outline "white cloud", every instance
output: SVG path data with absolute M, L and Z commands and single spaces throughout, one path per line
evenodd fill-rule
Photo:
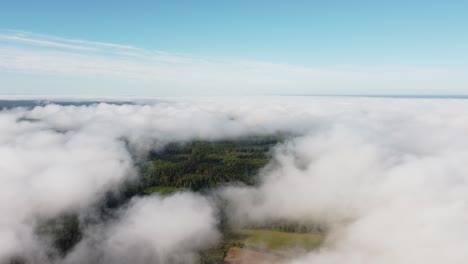
M 142 153 L 171 141 L 185 141 L 193 139 L 220 139 L 243 135 L 271 133 L 280 130 L 293 132 L 298 136 L 277 147 L 274 153 L 274 163 L 262 172 L 262 184 L 252 188 L 231 187 L 219 191 L 230 203 L 230 218 L 239 225 L 254 222 L 266 222 L 278 219 L 297 221 L 317 221 L 329 225 L 330 229 L 325 246 L 320 250 L 298 257 L 292 263 L 441 263 L 465 263 L 467 258 L 468 234 L 467 226 L 468 170 L 465 163 L 468 158 L 468 105 L 465 100 L 423 99 L 281 97 L 223 98 L 212 97 L 155 100 L 149 105 L 114 105 L 68 106 L 50 105 L 28 109 L 13 109 L 0 111 L 0 197 L 0 262 L 15 253 L 29 256 L 33 263 L 46 263 L 42 246 L 32 232 L 38 220 L 53 217 L 65 212 L 87 210 L 108 191 L 133 174 L 130 150 Z M 80 246 L 63 260 L 67 263 L 81 263 L 83 259 L 105 258 L 110 263 L 128 260 L 114 251 L 130 256 L 136 255 L 149 258 L 139 259 L 134 263 L 147 263 L 156 259 L 165 262 L 179 255 L 182 262 L 190 263 L 198 250 L 212 245 L 217 239 L 215 207 L 208 198 L 193 194 L 181 194 L 164 199 L 155 197 L 134 200 L 116 216 L 115 220 L 86 230 L 87 235 Z M 101 247 L 92 247 L 97 240 Z M 130 144 L 127 149 L 122 139 Z
M 149 263 L 193 263 L 197 256 L 197 252 L 216 245 L 220 238 L 220 234 L 216 229 L 217 219 L 215 209 L 206 198 L 190 193 L 182 193 L 164 198 L 154 196 L 132 200 L 127 210 L 119 216 L 119 221 L 104 228 L 104 234 L 91 232 L 64 261 L 64 263 Z

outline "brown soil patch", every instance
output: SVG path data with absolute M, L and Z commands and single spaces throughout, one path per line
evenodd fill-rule
M 248 249 L 236 247 L 231 247 L 228 251 L 224 261 L 228 264 L 272 264 L 284 262 L 284 258 L 275 255 Z

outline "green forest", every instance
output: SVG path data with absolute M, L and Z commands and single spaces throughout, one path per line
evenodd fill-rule
M 268 137 L 253 137 L 227 141 L 216 141 L 212 142 L 204 141 L 197 141 L 186 143 L 173 143 L 166 146 L 163 150 L 156 152 L 151 152 L 147 161 L 140 165 L 140 182 L 143 193 L 148 194 L 155 191 L 165 193 L 171 190 L 189 189 L 193 191 L 199 191 L 204 189 L 216 187 L 222 184 L 233 182 L 241 182 L 248 185 L 255 185 L 257 172 L 268 163 L 270 158 L 270 149 L 282 139 L 278 136 L 270 136 Z

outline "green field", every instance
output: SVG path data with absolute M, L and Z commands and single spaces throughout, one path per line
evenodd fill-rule
M 223 263 L 223 260 L 229 248 L 233 247 L 246 248 L 261 252 L 287 257 L 302 251 L 309 251 L 317 248 L 324 242 L 324 235 L 321 233 L 304 233 L 286 232 L 263 229 L 242 229 L 244 230 L 233 231 L 226 234 L 223 242 L 216 248 L 202 252 L 201 253 L 199 264 L 206 264 Z
M 238 233 L 245 237 L 244 240 L 244 246 L 251 247 L 260 248 L 273 251 L 283 251 L 291 249 L 300 249 L 309 250 L 314 249 L 318 247 L 322 244 L 324 237 L 322 234 L 312 234 L 294 233 L 277 231 L 267 230 L 258 230 L 253 229 L 249 230 L 242 230 Z

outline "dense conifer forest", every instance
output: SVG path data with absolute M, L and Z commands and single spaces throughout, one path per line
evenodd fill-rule
M 270 149 L 282 139 L 278 136 L 270 136 L 266 137 L 253 137 L 236 140 L 230 140 L 210 142 L 204 141 L 197 141 L 186 143 L 173 143 L 168 145 L 161 151 L 155 152 L 151 152 L 147 162 L 141 164 L 140 181 L 143 189 L 143 193 L 151 193 L 154 191 L 166 192 L 171 189 L 188 189 L 195 191 L 216 187 L 222 184 L 233 182 L 240 182 L 249 185 L 255 184 L 257 174 L 260 168 L 264 167 L 268 162 L 270 158 Z

